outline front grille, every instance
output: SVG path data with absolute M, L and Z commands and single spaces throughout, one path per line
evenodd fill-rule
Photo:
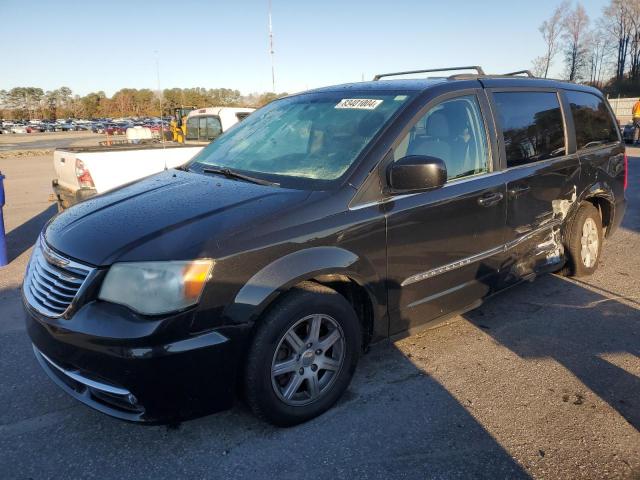
M 91 268 L 60 256 L 47 247 L 41 237 L 35 245 L 23 284 L 23 293 L 29 305 L 34 309 L 45 316 L 54 318 L 62 316 L 67 312 L 87 277 L 92 272 Z

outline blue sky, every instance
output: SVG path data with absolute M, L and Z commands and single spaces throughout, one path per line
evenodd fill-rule
M 109 95 L 123 87 L 157 89 L 155 50 L 159 55 L 161 88 L 179 87 L 236 88 L 245 93 L 271 90 L 271 74 L 268 50 L 268 0 L 183 0 L 179 1 L 141 0 L 76 1 L 64 0 L 0 0 L 0 29 L 3 46 L 0 50 L 0 90 L 19 86 L 34 86 L 49 90 L 64 85 L 81 94 L 102 89 Z M 530 67 L 532 59 L 545 50 L 537 28 L 561 0 L 510 1 L 426 0 L 331 0 L 315 1 L 273 0 L 273 18 L 277 91 L 293 92 L 325 85 L 368 79 L 379 72 L 479 63 L 489 72 L 502 72 Z M 582 0 L 591 18 L 599 17 L 606 0 Z M 559 72 L 562 60 L 558 57 L 552 70 Z

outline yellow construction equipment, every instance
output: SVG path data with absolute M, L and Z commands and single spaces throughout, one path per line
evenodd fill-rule
M 197 108 L 194 106 L 186 107 L 182 106 L 174 109 L 174 113 L 173 118 L 170 123 L 170 128 L 172 135 L 172 141 L 180 143 L 185 143 L 186 131 L 186 122 L 188 114 Z

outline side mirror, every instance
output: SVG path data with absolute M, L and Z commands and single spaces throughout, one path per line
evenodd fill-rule
M 393 192 L 409 192 L 422 191 L 440 187 L 446 183 L 447 177 L 447 171 L 445 163 L 442 159 L 435 157 L 420 155 L 408 155 L 392 163 L 388 170 L 388 183 Z

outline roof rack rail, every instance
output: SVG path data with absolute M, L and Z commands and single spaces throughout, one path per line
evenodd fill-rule
M 535 78 L 535 75 L 529 70 L 521 70 L 512 72 L 510 72 L 502 75 L 505 76 L 514 76 L 522 74 L 526 74 L 528 77 Z
M 412 74 L 420 73 L 439 72 L 445 71 L 464 70 L 476 70 L 478 75 L 485 75 L 484 70 L 479 66 L 465 66 L 461 67 L 455 67 L 432 69 L 419 70 L 388 73 L 382 74 L 378 74 L 374 76 L 373 81 L 377 81 L 384 77 L 405 75 Z

